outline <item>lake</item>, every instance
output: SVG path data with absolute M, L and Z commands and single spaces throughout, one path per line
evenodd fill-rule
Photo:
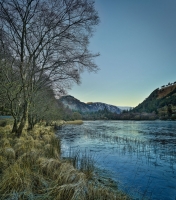
M 102 170 L 107 176 L 115 181 L 120 189 L 130 195 L 134 199 L 170 200 L 176 200 L 176 122 L 172 121 L 84 121 L 83 125 L 66 125 L 57 133 L 61 139 L 62 153 L 64 157 L 69 155 L 70 149 L 77 151 L 87 152 L 94 158 L 96 167 Z

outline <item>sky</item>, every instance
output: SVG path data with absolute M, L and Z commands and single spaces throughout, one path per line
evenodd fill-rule
M 67 93 L 84 102 L 101 102 L 118 106 L 129 106 L 134 107 L 141 103 L 144 99 L 148 97 L 151 92 L 157 88 L 176 81 L 176 0 L 95 0 L 95 9 L 99 12 L 100 22 L 92 38 L 90 39 L 89 50 L 94 53 L 100 53 L 99 57 L 95 58 L 95 62 L 100 69 L 97 73 L 92 73 L 84 72 L 81 77 L 81 85 L 73 85 L 72 89 Z

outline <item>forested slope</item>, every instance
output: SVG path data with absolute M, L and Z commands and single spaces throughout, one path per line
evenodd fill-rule
M 159 89 L 160 88 L 155 89 L 149 96 L 149 97 L 144 100 L 143 102 L 133 109 L 133 112 L 145 112 L 150 113 L 155 112 L 155 113 L 160 115 L 164 115 L 168 114 L 173 115 L 175 114 L 176 106 L 176 84 L 171 84 L 173 85 L 163 86 Z

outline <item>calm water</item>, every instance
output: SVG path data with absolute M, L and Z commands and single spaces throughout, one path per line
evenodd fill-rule
M 131 195 L 135 199 L 170 200 L 176 200 L 176 122 L 168 121 L 85 121 L 83 125 L 68 125 L 62 128 L 64 129 L 58 131 L 58 135 L 61 136 L 63 157 L 68 155 L 70 148 L 77 150 L 89 152 L 95 160 L 96 166 L 105 171 L 106 175 L 108 176 L 118 183 L 120 189 Z

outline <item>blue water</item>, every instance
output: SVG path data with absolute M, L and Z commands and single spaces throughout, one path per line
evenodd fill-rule
M 0 119 L 12 119 L 12 116 L 0 116 Z
M 171 200 L 176 200 L 176 122 L 172 121 L 86 121 L 81 125 L 68 125 L 59 130 L 58 134 L 61 138 L 63 156 L 68 156 L 69 148 L 82 151 L 88 151 L 94 159 L 97 167 L 105 171 L 107 175 L 114 180 L 118 184 L 119 188 L 129 194 L 134 199 Z

